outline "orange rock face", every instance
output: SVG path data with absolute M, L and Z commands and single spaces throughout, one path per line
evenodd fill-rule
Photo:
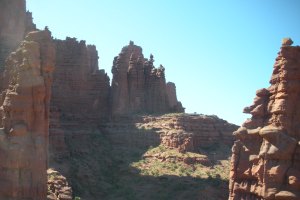
M 165 68 L 162 66 L 156 69 L 153 65 L 154 60 L 152 54 L 149 60 L 144 58 L 141 47 L 137 46 L 131 42 L 128 46 L 123 47 L 121 53 L 114 60 L 112 70 L 113 75 L 112 86 L 112 116 L 120 116 L 135 113 L 157 113 L 180 112 L 185 111 L 180 102 L 177 101 L 176 92 L 174 93 L 174 88 L 169 87 L 169 92 L 167 92 L 167 87 L 165 77 Z
M 300 200 L 300 131 L 299 127 L 300 111 L 299 100 L 300 102 L 300 46 L 293 47 L 291 39 L 285 39 L 275 62 L 272 76 L 270 81 L 271 85 L 268 89 L 262 89 L 257 91 L 255 100 L 253 105 L 244 109 L 244 112 L 252 114 L 252 118 L 246 121 L 240 129 L 234 133 L 237 139 L 232 149 L 233 152 L 231 162 L 230 185 L 230 200 L 250 199 L 257 200 L 265 199 L 276 200 Z
M 1 48 L 0 55 L 0 71 L 1 73 L 4 69 L 5 60 L 11 51 L 13 51 L 23 39 L 26 34 L 30 31 L 35 30 L 35 26 L 32 21 L 31 13 L 26 12 L 26 4 L 25 0 L 1 0 L 0 3 L 0 50 Z
M 18 200 L 25 199 L 33 199 L 35 200 L 46 199 L 47 189 L 46 183 L 47 181 L 46 169 L 47 171 L 48 147 L 49 113 L 49 104 L 51 92 L 52 74 L 55 64 L 55 50 L 49 30 L 39 31 L 29 33 L 16 51 L 10 54 L 5 65 L 3 90 L 0 96 L 0 127 L 0 161 L 0 199 L 14 199 Z

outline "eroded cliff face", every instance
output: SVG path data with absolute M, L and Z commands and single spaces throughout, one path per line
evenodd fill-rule
M 300 97 L 300 46 L 290 46 L 293 42 L 289 39 L 285 39 L 276 59 L 272 76 L 270 81 L 271 85 L 268 89 L 257 90 L 253 105 L 244 109 L 244 113 L 250 113 L 253 117 L 244 123 L 234 134 L 237 139 L 232 149 L 231 169 L 230 178 L 230 200 L 251 199 L 259 200 L 263 199 L 278 200 L 300 200 L 300 145 L 299 141 L 300 137 L 299 121 L 300 117 L 300 107 L 299 103 Z
M 98 124 L 105 119 L 108 119 L 109 113 L 109 78 L 103 70 L 98 70 L 98 53 L 95 46 L 91 45 L 86 45 L 84 40 L 79 42 L 74 38 L 68 38 L 65 40 L 55 40 L 56 50 L 56 69 L 53 75 L 53 83 L 52 87 L 53 91 L 51 101 L 52 108 L 59 110 L 62 118 L 81 119 L 86 121 L 89 123 L 93 123 Z
M 55 64 L 55 49 L 50 32 L 47 29 L 43 31 L 38 31 L 29 33 L 16 51 L 10 54 L 6 61 L 5 70 L 3 74 L 4 79 L 3 90 L 0 96 L 0 161 L 0 199 L 12 199 L 16 200 L 31 199 L 37 200 L 46 199 L 47 189 L 47 176 L 46 172 L 47 168 L 48 156 L 49 107 L 51 92 L 52 74 Z
M 25 0 L 1 0 L 0 3 L 0 71 L 1 73 L 4 69 L 5 60 L 10 53 L 10 52 L 14 50 L 23 39 L 26 34 L 30 31 L 35 30 L 35 26 L 32 22 L 32 17 L 30 12 L 26 12 L 26 4 Z
M 162 66 L 155 68 L 153 64 L 154 60 L 152 54 L 149 60 L 144 58 L 142 52 L 142 48 L 136 45 L 131 41 L 129 45 L 124 47 L 119 55 L 114 60 L 112 70 L 113 75 L 112 86 L 112 116 L 122 116 L 135 113 L 157 113 L 180 112 L 185 111 L 180 102 L 177 101 L 176 92 L 174 94 L 174 86 L 168 87 L 168 93 L 165 77 L 165 68 Z
M 91 133 L 91 129 L 96 129 L 97 125 L 109 119 L 109 90 L 110 92 L 109 78 L 103 70 L 98 70 L 98 53 L 95 46 L 91 45 L 86 45 L 84 41 L 78 41 L 74 38 L 67 38 L 64 40 L 55 40 L 56 52 L 56 69 L 53 74 L 53 80 L 51 102 L 50 144 L 50 165 L 57 166 L 55 162 L 69 158 L 71 150 L 66 143 L 73 137 L 77 137 L 78 141 L 86 140 L 86 136 Z M 90 146 L 84 142 L 87 146 L 82 146 L 83 149 Z M 68 173 L 68 169 L 63 171 Z

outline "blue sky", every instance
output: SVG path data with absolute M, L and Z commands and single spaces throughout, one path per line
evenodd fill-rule
M 239 125 L 249 116 L 242 113 L 243 108 L 251 104 L 257 89 L 269 86 L 269 81 L 272 71 L 274 60 L 281 45 L 281 38 L 286 37 L 292 37 L 295 46 L 300 44 L 300 0 L 184 0 L 125 0 L 27 0 L 27 9 L 33 12 L 34 21 L 39 29 L 48 26 L 55 38 L 63 39 L 67 36 L 74 37 L 96 45 L 100 56 L 99 63 L 100 68 L 106 70 L 110 77 L 113 57 L 118 55 L 122 47 L 128 44 L 131 39 L 138 45 L 142 47 L 145 57 L 149 57 L 151 52 L 154 56 L 156 66 L 163 65 L 166 69 L 166 75 L 167 81 L 176 82 L 178 99 L 181 100 L 187 111 L 191 113 L 215 114 L 228 121 Z

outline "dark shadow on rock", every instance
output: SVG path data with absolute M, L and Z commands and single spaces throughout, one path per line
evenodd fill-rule
M 69 152 L 68 156 L 62 159 L 60 163 L 53 161 L 51 167 L 64 169 L 63 170 L 72 187 L 74 196 L 81 197 L 81 200 L 97 200 L 101 199 L 110 200 L 174 200 L 182 200 L 186 199 L 193 200 L 223 200 L 228 198 L 228 181 L 223 180 L 219 177 L 197 178 L 186 176 L 163 175 L 163 176 L 142 175 L 139 169 L 131 166 L 132 162 L 137 162 L 142 159 L 144 153 L 150 148 L 158 146 L 160 143 L 159 130 L 151 130 L 139 129 L 135 127 L 136 119 L 132 121 L 128 118 L 127 118 L 100 126 L 96 129 L 69 130 L 64 132 L 64 139 Z M 209 152 L 210 150 L 202 150 Z

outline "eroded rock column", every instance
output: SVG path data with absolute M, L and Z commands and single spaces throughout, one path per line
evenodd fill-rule
M 290 46 L 293 42 L 289 39 L 284 39 L 279 53 L 276 59 L 272 76 L 270 81 L 271 85 L 268 89 L 262 89 L 257 91 L 253 106 L 244 108 L 244 112 L 252 115 L 251 119 L 246 121 L 238 131 L 234 132 L 237 139 L 232 149 L 233 152 L 231 162 L 230 185 L 230 195 L 229 200 L 253 199 L 254 200 L 268 199 L 273 200 L 300 200 L 300 194 L 300 113 L 300 46 Z
M 0 127 L 0 161 L 0 199 L 11 200 L 23 200 L 25 199 L 38 200 L 46 199 L 47 189 L 47 174 L 46 174 L 48 158 L 48 141 L 49 119 L 49 104 L 51 92 L 52 73 L 55 65 L 55 49 L 52 42 L 51 33 L 47 30 L 33 32 L 29 33 L 15 52 L 11 53 L 6 61 L 4 75 L 4 89 L 0 96 Z

